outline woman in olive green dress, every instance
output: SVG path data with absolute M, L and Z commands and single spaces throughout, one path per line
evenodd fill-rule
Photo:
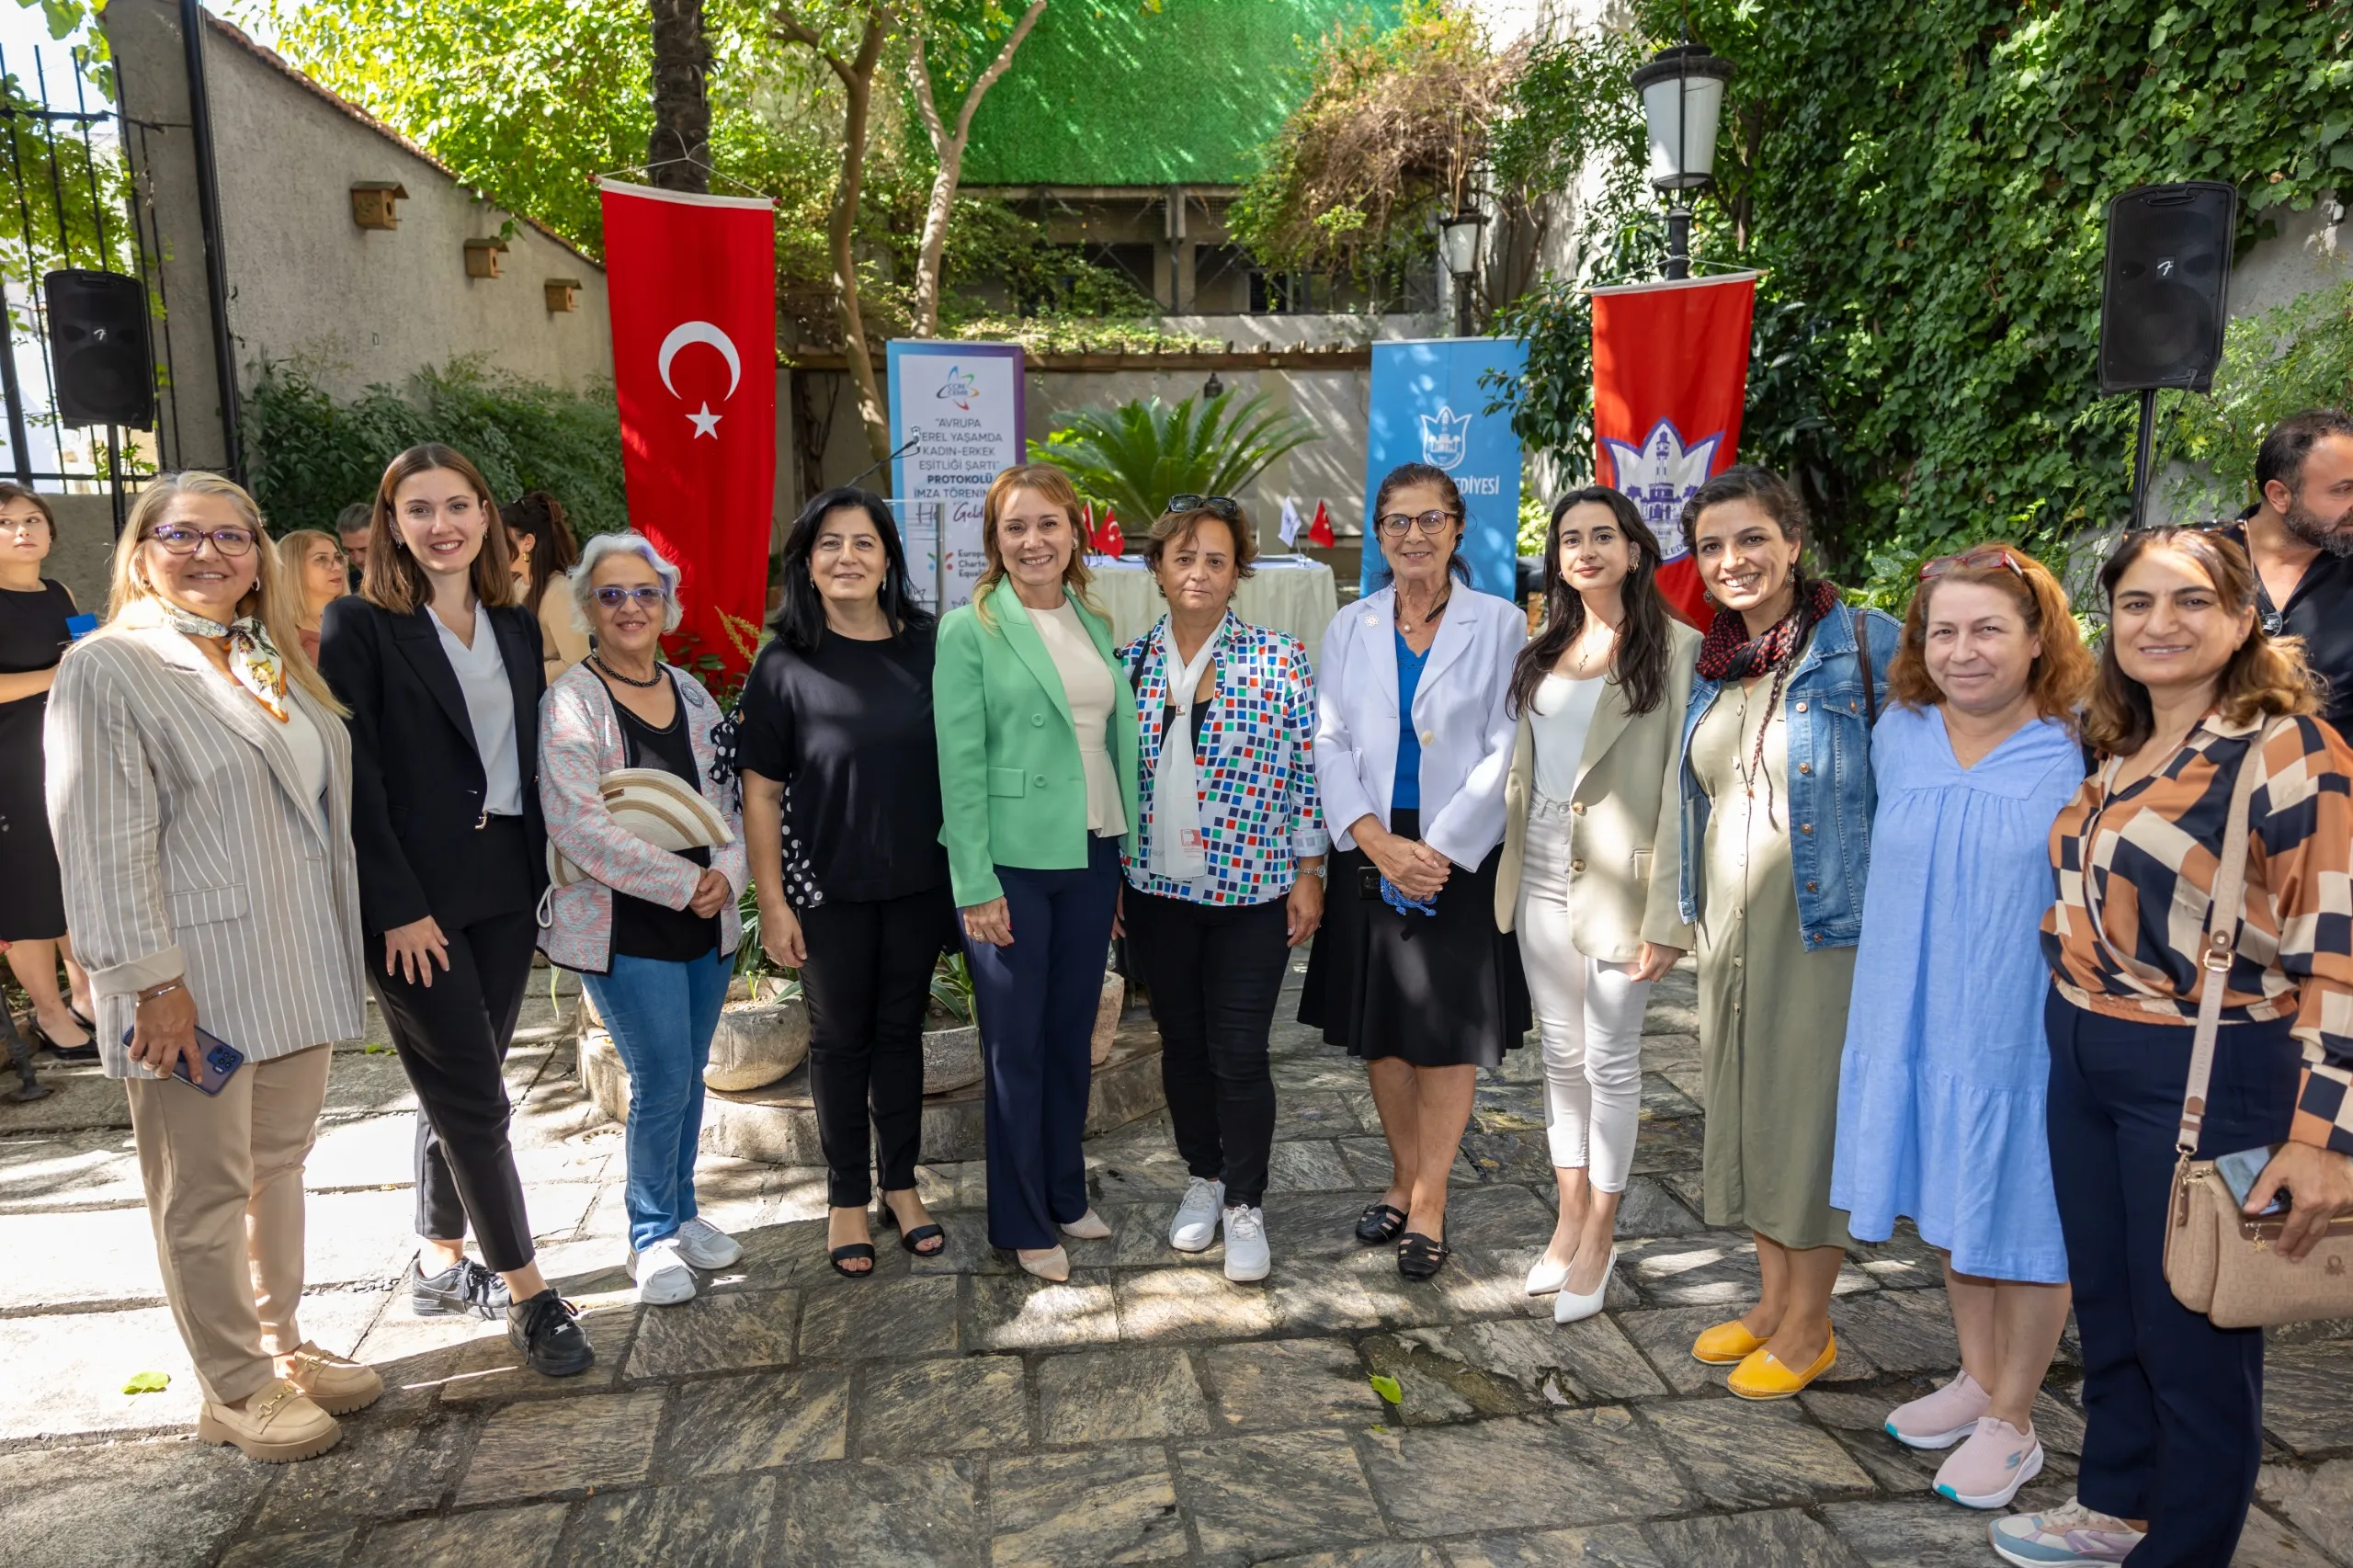
M 1709 481 L 1686 504 L 1683 527 L 1717 612 L 1703 642 L 1686 721 L 1682 795 L 1685 815 L 1684 919 L 1696 923 L 1705 1109 L 1704 1206 L 1710 1225 L 1748 1227 L 1756 1241 L 1761 1278 L 1760 1300 L 1743 1316 L 1702 1333 L 1692 1350 L 1702 1362 L 1733 1365 L 1730 1392 L 1752 1399 L 1788 1398 L 1829 1369 L 1837 1354 L 1827 1310 L 1847 1239 L 1843 1217 L 1828 1205 L 1840 1063 L 1868 863 L 1873 796 L 1869 734 L 1901 629 L 1889 616 L 1844 608 L 1836 586 L 1802 572 L 1803 507 L 1791 487 L 1767 470 L 1740 465 Z

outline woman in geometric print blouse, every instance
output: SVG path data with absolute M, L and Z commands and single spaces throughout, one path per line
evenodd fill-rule
M 2173 1299 L 2162 1268 L 2168 1192 L 2203 971 L 2199 956 L 2233 783 L 2245 766 L 2262 769 L 2251 800 L 2244 903 L 2207 1098 L 2199 1158 L 2279 1144 L 2247 1202 L 2256 1211 L 2283 1186 L 2294 1201 L 2279 1251 L 2303 1256 L 2333 1216 L 2353 1210 L 2353 958 L 2347 892 L 2353 851 L 2353 750 L 2323 722 L 2298 642 L 2267 636 L 2255 615 L 2255 574 L 2236 543 L 2200 530 L 2164 528 L 2129 534 L 2099 575 L 2111 621 L 2084 730 L 2102 763 L 2056 820 L 2051 837 L 2057 896 L 2042 931 L 2054 986 L 2047 1005 L 2050 1153 L 2082 1346 L 2086 1425 L 2075 1501 L 2057 1511 L 1995 1521 L 1995 1548 L 2010 1562 L 2117 1562 L 2129 1551 L 2133 1568 L 2228 1562 L 2245 1518 L 2261 1456 L 2261 1331 L 2221 1329 Z
M 1232 1280 L 1263 1279 L 1271 1267 L 1261 1210 L 1277 1108 L 1268 1060 L 1269 1032 L 1290 949 L 1308 939 L 1322 921 L 1326 831 L 1320 813 L 1313 759 L 1315 700 L 1308 657 L 1296 639 L 1239 621 L 1227 607 L 1256 555 L 1255 531 L 1239 506 L 1226 497 L 1178 495 L 1152 528 L 1145 553 L 1170 608 L 1158 625 L 1120 653 L 1138 701 L 1140 834 L 1124 863 L 1123 921 L 1164 1040 L 1163 1075 L 1176 1141 L 1192 1178 L 1170 1228 L 1172 1247 L 1199 1253 L 1225 1233 L 1224 1271 Z

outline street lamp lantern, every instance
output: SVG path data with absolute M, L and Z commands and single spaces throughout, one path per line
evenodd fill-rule
M 1471 280 L 1476 269 L 1481 231 L 1488 221 L 1485 214 L 1467 205 L 1439 221 L 1440 259 L 1454 280 L 1458 336 L 1469 335 L 1471 324 Z
M 1688 276 L 1689 192 L 1708 185 L 1712 177 L 1716 139 L 1725 85 L 1733 74 L 1733 64 L 1699 44 L 1687 42 L 1664 49 L 1632 74 L 1631 81 L 1643 102 L 1650 147 L 1650 176 L 1653 186 L 1669 199 L 1669 249 L 1666 276 L 1675 279 Z

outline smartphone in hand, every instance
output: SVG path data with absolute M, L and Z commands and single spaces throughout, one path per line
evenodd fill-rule
M 2215 1168 L 2238 1206 L 2243 1209 L 2260 1175 L 2274 1154 L 2278 1145 L 2243 1150 L 2221 1156 L 2215 1162 Z M 2257 1217 L 2283 1216 L 2289 1212 L 2291 1194 L 2283 1187 Z
M 199 1027 L 194 1032 L 204 1064 L 201 1076 L 191 1075 L 187 1055 L 176 1056 L 173 1075 L 210 1096 L 220 1094 L 229 1079 L 245 1062 L 242 1052 Z M 126 1031 L 122 1043 L 129 1048 L 134 1037 L 134 1031 Z

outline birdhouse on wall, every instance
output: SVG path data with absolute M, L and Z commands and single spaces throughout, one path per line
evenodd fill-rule
M 551 314 L 577 312 L 577 295 L 582 284 L 577 278 L 549 278 L 543 283 L 546 311 Z
M 349 190 L 354 223 L 363 230 L 397 230 L 398 221 L 395 202 L 408 199 L 408 194 L 399 183 L 386 181 L 354 182 Z
M 500 277 L 501 256 L 509 248 L 505 241 L 493 238 L 467 240 L 464 244 L 466 276 L 472 278 L 495 278 Z

